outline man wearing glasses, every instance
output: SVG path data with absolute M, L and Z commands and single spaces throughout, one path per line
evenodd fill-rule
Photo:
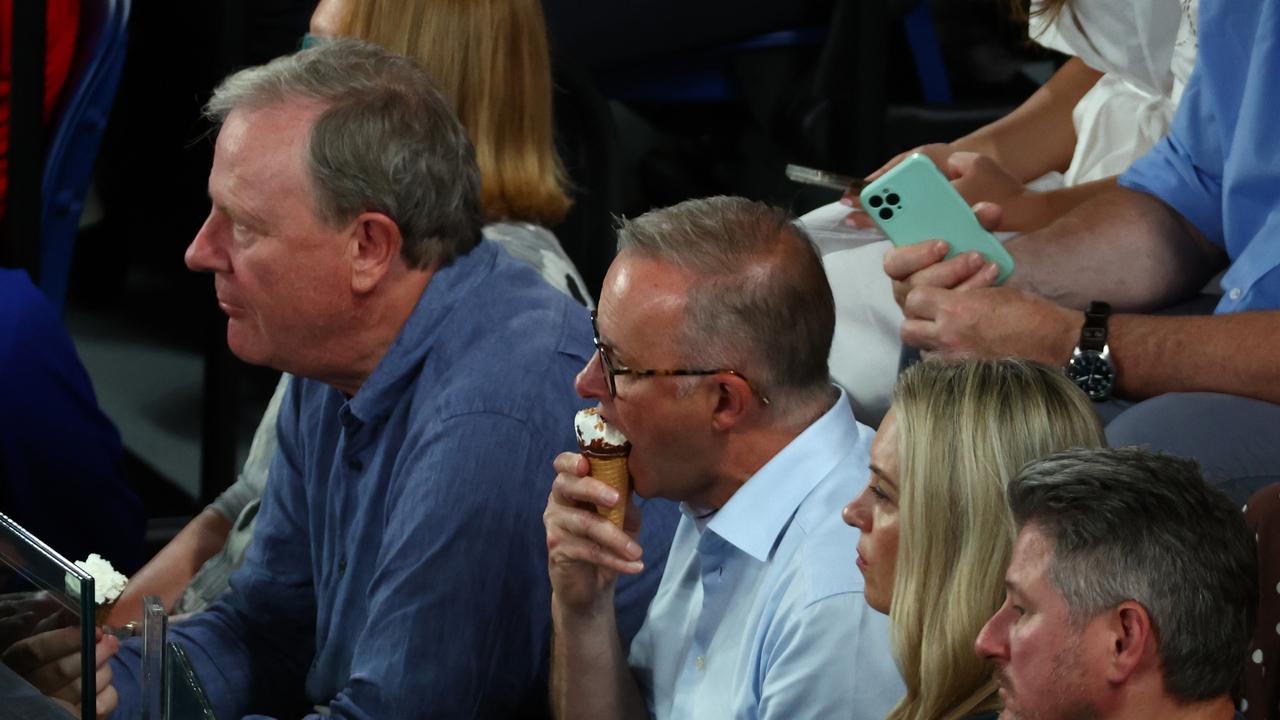
M 620 530 L 591 509 L 630 501 L 588 474 L 588 463 L 579 454 L 563 453 L 544 517 L 553 590 L 552 702 L 558 718 L 669 717 L 883 718 L 904 691 L 890 653 L 886 619 L 868 610 L 848 553 L 857 533 L 840 522 L 840 505 L 865 479 L 871 430 L 858 424 L 843 393 L 829 382 L 827 360 L 834 324 L 832 296 L 812 244 L 783 211 L 737 198 L 709 198 L 652 212 L 623 225 L 619 232 L 619 254 L 606 276 L 595 329 L 597 352 L 576 378 L 578 394 L 598 402 L 602 416 L 631 440 L 630 471 L 636 496 L 680 501 L 683 513 L 657 595 L 627 655 L 617 630 L 612 595 L 618 576 L 639 573 L 651 559 L 636 540 L 637 523 Z

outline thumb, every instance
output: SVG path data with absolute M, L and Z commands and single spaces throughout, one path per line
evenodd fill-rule
M 984 201 L 975 204 L 972 208 L 976 217 L 983 228 L 989 231 L 995 231 L 1000 225 L 1003 218 L 1003 207 L 997 203 Z

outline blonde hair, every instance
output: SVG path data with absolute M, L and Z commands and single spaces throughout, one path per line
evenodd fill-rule
M 894 720 L 946 720 L 998 709 L 993 668 L 974 655 L 973 644 L 982 626 L 1002 603 L 1003 581 L 1016 531 L 1005 497 L 1007 483 L 1025 463 L 1065 448 L 1105 446 L 1103 431 L 1089 399 L 1059 371 L 1034 362 L 1003 360 L 990 362 L 922 362 L 904 372 L 895 387 L 893 405 L 900 437 L 900 536 L 890 613 L 894 653 L 908 691 L 887 718 Z
M 547 36 L 540 0 L 360 0 L 340 25 L 344 34 L 373 42 L 422 63 L 452 104 L 473 143 L 481 175 L 481 203 L 485 221 L 524 220 L 552 226 L 562 220 L 570 207 L 565 170 L 555 150 L 552 117 L 552 87 Z

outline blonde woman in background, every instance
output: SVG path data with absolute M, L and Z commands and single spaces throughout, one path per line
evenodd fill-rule
M 844 520 L 861 531 L 857 564 L 865 579 L 865 598 L 871 607 L 890 616 L 892 646 L 908 692 L 887 717 L 892 720 L 957 720 L 961 718 L 994 718 L 1000 707 L 993 667 L 974 653 L 973 644 L 984 623 L 1002 604 L 1005 574 L 1016 530 L 1005 497 L 1006 484 L 1026 462 L 1065 448 L 1104 446 L 1102 429 L 1088 398 L 1058 370 L 1030 362 L 1003 360 L 994 362 L 920 363 L 904 372 L 895 388 L 893 402 L 871 447 L 871 477 L 866 489 L 844 509 Z
M 531 264 L 551 284 L 589 307 L 595 307 L 580 275 L 549 228 L 561 222 L 571 206 L 566 175 L 555 148 L 552 105 L 553 92 L 546 27 L 540 0 L 321 0 L 311 20 L 312 37 L 348 36 L 370 41 L 422 63 L 449 100 L 474 145 L 481 176 L 481 197 L 485 236 L 501 244 L 510 254 Z

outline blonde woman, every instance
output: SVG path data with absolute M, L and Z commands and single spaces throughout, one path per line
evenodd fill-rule
M 895 388 L 893 402 L 871 447 L 871 477 L 866 490 L 844 509 L 845 522 L 861 529 L 857 564 L 865 579 L 865 598 L 871 607 L 890 616 L 892 646 L 908 692 L 887 718 L 894 720 L 950 720 L 992 717 L 1000 708 L 992 666 L 977 657 L 972 646 L 982 626 L 1002 603 L 1004 576 L 1016 530 L 1005 500 L 1005 485 L 1026 462 L 1065 448 L 1104 446 L 1103 432 L 1089 399 L 1059 371 L 1030 361 L 1003 360 L 994 362 L 920 363 L 904 372 Z
M 481 197 L 485 236 L 500 243 L 510 254 L 531 264 L 551 284 L 589 307 L 595 307 L 579 273 L 549 228 L 563 220 L 570 207 L 566 176 L 554 145 L 552 103 L 553 91 L 546 29 L 540 0 L 321 0 L 311 20 L 312 37 L 348 36 L 370 41 L 421 63 L 452 103 L 475 148 L 481 176 Z

